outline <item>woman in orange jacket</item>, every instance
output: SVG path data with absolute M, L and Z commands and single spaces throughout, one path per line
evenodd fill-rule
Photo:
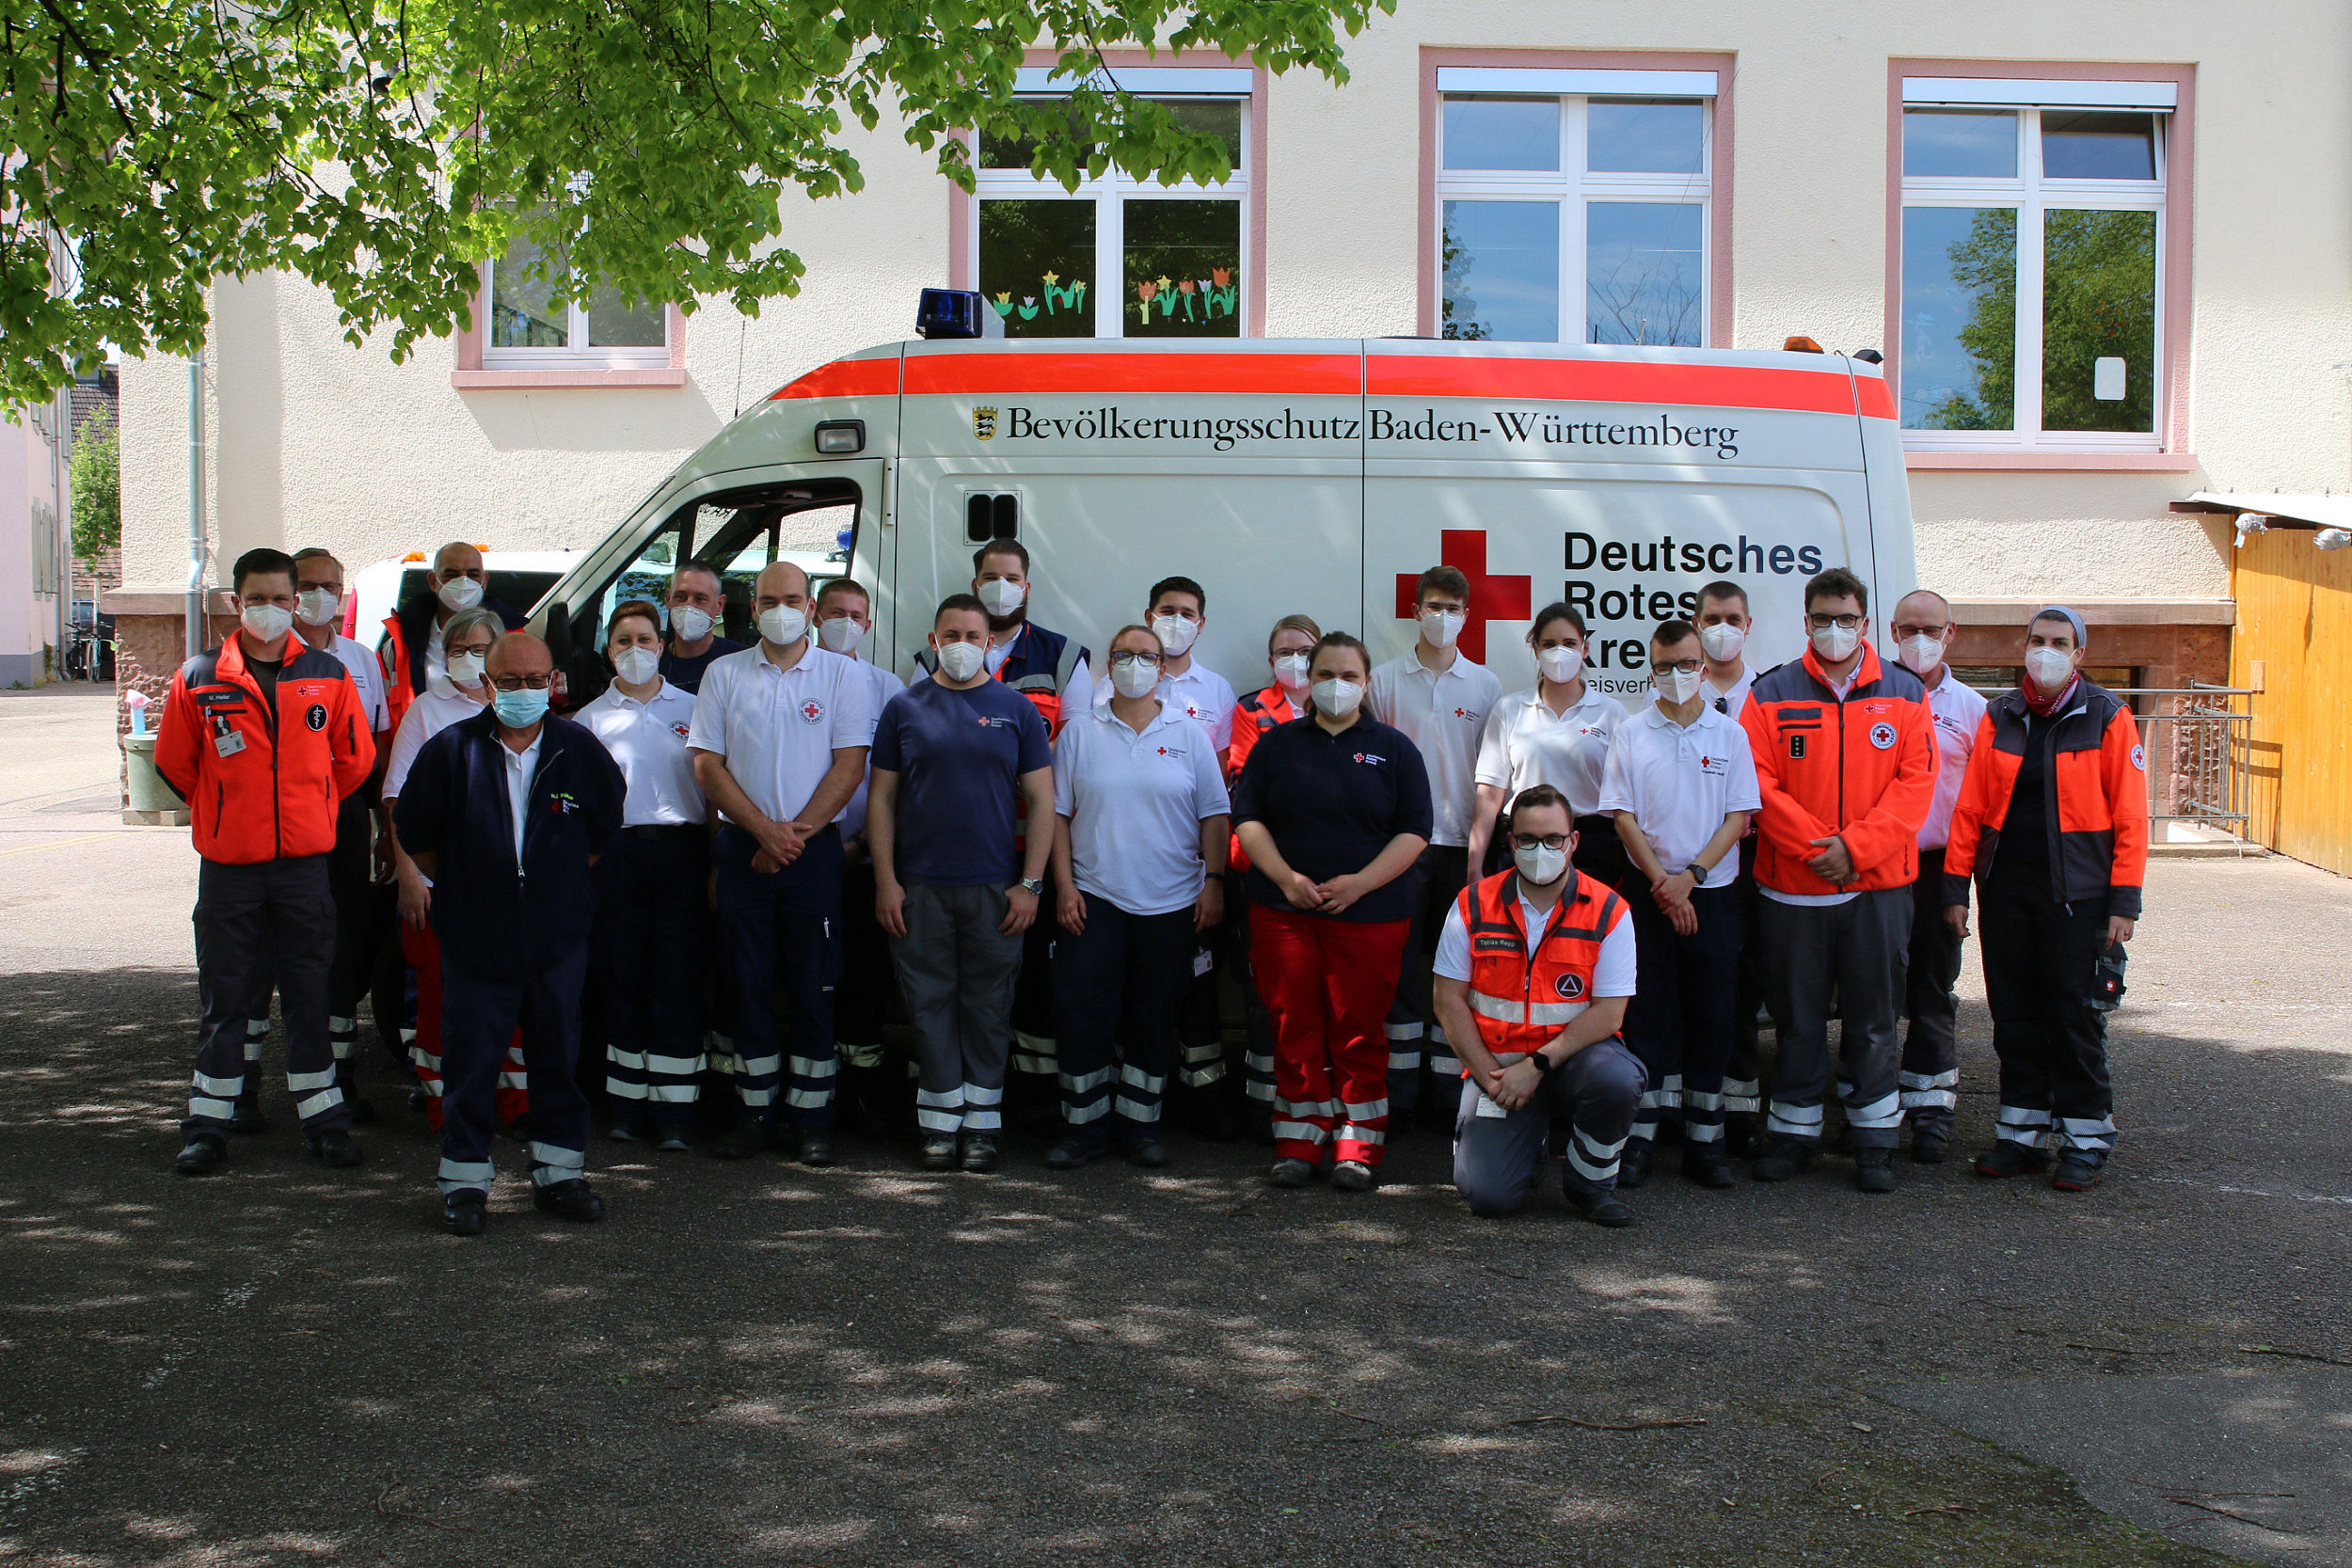
M 2149 837 L 2146 757 L 2133 713 L 2124 700 L 2082 677 L 2085 623 L 2069 608 L 2042 610 L 2029 624 L 2020 687 L 1993 700 L 1981 722 L 1956 806 L 1945 864 L 1945 915 L 1964 937 L 1972 875 L 1982 894 L 1981 950 L 2002 1078 L 1994 1146 L 1974 1163 L 1979 1176 L 1997 1178 L 2042 1171 L 2057 1150 L 2054 1188 L 2085 1191 L 2100 1180 L 2116 1139 L 2106 1045 L 2106 1012 L 2120 995 L 2123 955 L 2139 915 Z

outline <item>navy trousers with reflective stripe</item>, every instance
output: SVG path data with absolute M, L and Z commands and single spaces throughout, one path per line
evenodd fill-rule
M 780 983 L 790 1010 L 790 1057 L 784 1119 L 795 1127 L 831 1127 L 836 1059 L 833 1007 L 845 951 L 842 913 L 843 851 L 837 829 L 829 825 L 807 841 L 800 857 L 774 874 L 752 869 L 756 842 L 737 828 L 723 828 L 714 842 L 722 958 L 733 1017 L 738 1091 L 751 1114 L 771 1123 L 778 1119 L 778 1082 L 786 1068 L 773 995 Z
M 200 1133 L 225 1138 L 247 1071 L 248 1022 L 274 964 L 275 985 L 283 1004 L 288 1085 L 308 1133 L 350 1127 L 350 1111 L 334 1081 L 334 1058 L 327 1029 L 327 987 L 337 928 L 326 854 L 246 864 L 201 862 L 193 919 L 200 1006 L 199 1041 L 183 1138 Z
M 1623 1032 L 1626 1042 L 1644 1064 L 1649 1083 L 1631 1132 L 1635 1139 L 1653 1140 L 1661 1115 L 1678 1113 L 1691 1143 L 1719 1143 L 1723 1136 L 1724 1075 L 1734 1039 L 1740 919 L 1737 886 L 1693 890 L 1690 898 L 1697 916 L 1697 929 L 1689 936 L 1678 935 L 1646 891 L 1637 890 L 1627 895 L 1637 940 L 1638 989 L 1628 1008 Z
M 1617 1037 L 1586 1047 L 1548 1076 L 1531 1102 L 1500 1117 L 1477 1116 L 1478 1093 L 1465 1085 L 1456 1119 L 1454 1165 L 1456 1189 L 1477 1215 L 1490 1217 L 1508 1213 L 1519 1205 L 1540 1173 L 1551 1127 L 1565 1123 L 1571 1131 L 1562 1180 L 1565 1191 L 1588 1193 L 1609 1190 L 1615 1186 L 1619 1159 L 1647 1079 L 1643 1066 Z
M 540 972 L 518 979 L 491 978 L 469 973 L 455 963 L 445 946 L 441 961 L 442 1156 L 439 1183 L 444 1194 L 463 1188 L 487 1189 L 493 1173 L 490 1138 L 498 1121 L 498 1088 L 510 1043 L 519 1027 L 528 1082 L 529 1109 L 517 1127 L 528 1142 L 534 1180 L 541 1186 L 581 1176 L 589 1120 L 589 1102 L 576 1081 L 581 1000 L 589 951 L 585 945 Z
M 1098 1146 L 1156 1134 L 1173 1052 L 1176 1009 L 1191 985 L 1196 939 L 1192 908 L 1156 915 L 1132 914 L 1103 898 L 1087 894 L 1084 929 L 1061 934 L 1055 946 L 1052 990 L 1064 1132 Z
M 1894 1148 L 1899 1141 L 1900 1116 L 1898 1077 L 1900 1055 L 1895 1022 L 1905 981 L 1914 891 L 1905 886 L 1859 893 L 1846 903 L 1803 907 L 1763 899 L 1760 915 L 1779 1040 L 1766 1131 L 1773 1136 L 1819 1142 L 1823 1132 L 1823 1105 L 1832 1086 L 1828 1026 L 1834 1009 L 1840 1022 L 1838 1078 L 1851 1141 L 1857 1148 Z
M 1996 1135 L 2029 1147 L 2069 1149 L 2095 1161 L 2105 1160 L 2115 1141 L 2104 1014 L 2086 1001 L 2097 957 L 2105 946 L 2107 908 L 2104 898 L 2059 905 L 2050 895 L 2046 866 L 2005 876 L 1996 853 L 1994 875 L 1981 885 L 1979 928 L 2001 1078 Z
M 691 1117 L 702 1059 L 702 977 L 707 947 L 707 847 L 697 829 L 694 836 L 619 837 L 591 871 L 597 897 L 593 972 L 607 1037 L 607 1086 L 617 1114 L 644 1113 L 659 1123 L 681 1123 Z
M 1945 850 L 1936 847 L 1920 851 L 1920 872 L 1915 887 L 1904 1011 L 1908 1021 L 1899 1076 L 1901 1108 L 1915 1129 L 1949 1129 L 1955 1116 L 1959 1077 L 1956 983 L 1963 965 L 1963 941 L 1946 920 L 1942 899 Z

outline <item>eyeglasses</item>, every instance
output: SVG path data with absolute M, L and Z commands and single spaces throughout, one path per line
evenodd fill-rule
M 549 688 L 553 676 L 547 674 L 540 675 L 491 677 L 491 685 L 500 691 L 511 692 L 527 689 L 534 690 L 544 690 Z
M 1663 672 L 1684 673 L 1697 673 L 1702 666 L 1702 660 L 1696 657 L 1677 661 L 1655 664 L 1654 668 Z
M 1567 847 L 1570 834 L 1554 834 L 1538 837 L 1534 835 L 1513 834 L 1513 841 L 1516 847 L 1539 847 L 1555 849 L 1564 849 Z
M 1918 636 L 1924 636 L 1941 639 L 1949 628 L 1946 626 L 1932 626 L 1903 624 L 1899 623 L 1890 628 L 1896 639 L 1904 640 Z
M 1159 667 L 1163 661 L 1161 654 L 1134 651 L 1118 651 L 1111 655 L 1110 662 L 1113 667 L 1140 664 L 1150 667 Z
M 1858 629 L 1866 617 L 1858 614 L 1840 614 L 1810 613 L 1807 618 L 1810 626 L 1816 630 L 1824 630 L 1833 626 L 1851 631 Z

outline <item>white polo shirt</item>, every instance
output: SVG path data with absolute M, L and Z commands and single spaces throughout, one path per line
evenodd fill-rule
M 408 707 L 391 743 L 381 794 L 388 800 L 397 799 L 419 753 L 428 739 L 452 725 L 483 711 L 489 705 L 472 701 L 443 674 L 435 674 Z
M 1373 718 L 1399 729 L 1419 750 L 1426 770 L 1433 805 L 1433 846 L 1465 846 L 1475 816 L 1475 782 L 1485 727 L 1503 698 L 1499 679 L 1490 671 L 1458 653 L 1446 671 L 1431 671 L 1410 650 L 1373 669 L 1366 701 Z
M 1987 699 L 1960 681 L 1947 664 L 1927 696 L 1939 753 L 1939 769 L 1930 813 L 1917 835 L 1916 844 L 1920 849 L 1940 849 L 1947 847 L 1949 827 L 1959 793 L 1980 722 L 1988 708 Z
M 352 679 L 372 732 L 379 734 L 389 727 L 389 711 L 385 683 L 380 663 L 373 652 L 356 641 L 338 634 L 328 648 L 345 668 Z
M 642 703 L 627 695 L 616 683 L 579 711 L 575 718 L 598 737 L 622 771 L 627 786 L 623 820 L 625 826 L 703 824 L 707 816 L 707 802 L 695 777 L 691 753 L 687 746 L 697 699 L 666 680 L 661 680 L 650 699 Z
M 1507 800 L 1536 784 L 1549 784 L 1565 795 L 1576 816 L 1597 813 L 1601 784 L 1612 736 L 1629 716 L 1621 703 L 1597 691 L 1588 682 L 1582 698 L 1564 714 L 1555 714 L 1540 696 L 1540 686 L 1502 699 L 1488 721 L 1477 757 L 1476 784 L 1505 789 Z
M 1750 743 L 1743 726 L 1706 703 L 1688 728 L 1675 721 L 1656 702 L 1620 725 L 1612 737 L 1598 805 L 1602 813 L 1631 812 L 1665 870 L 1673 874 L 1692 863 L 1721 827 L 1726 813 L 1760 811 L 1760 796 Z M 1736 845 L 1710 868 L 1700 886 L 1713 890 L 1736 882 L 1740 867 Z
M 765 657 L 764 642 L 713 661 L 704 673 L 692 717 L 689 746 L 724 758 L 730 775 L 759 811 L 778 822 L 794 820 L 806 806 L 832 764 L 834 750 L 870 747 L 876 721 L 872 684 L 855 662 L 804 638 L 802 655 L 790 670 L 780 670 Z
M 1133 730 L 1105 703 L 1065 723 L 1056 744 L 1054 770 L 1056 813 L 1070 819 L 1073 876 L 1079 889 L 1133 915 L 1159 915 L 1188 908 L 1199 898 L 1206 875 L 1200 853 L 1200 821 L 1231 811 L 1217 747 L 1209 744 L 1200 723 L 1165 702 L 1140 732 Z
M 1596 961 L 1591 995 L 1595 997 L 1633 996 L 1637 988 L 1637 946 L 1632 919 L 1623 919 L 1603 938 Z M 1466 984 L 1470 977 L 1470 944 L 1459 897 L 1451 904 L 1433 964 L 1434 974 Z M 1552 911 L 1539 911 L 1522 894 L 1518 902 L 1523 927 L 1530 933 L 1540 931 Z
M 852 796 L 835 820 L 844 842 L 862 836 L 867 817 L 870 767 L 862 774 Z M 871 707 L 877 722 L 883 708 L 891 698 L 905 689 L 906 683 L 891 671 L 870 661 L 852 659 L 858 669 L 866 674 L 871 686 Z
M 1708 700 L 1709 707 L 1738 722 L 1751 697 L 1751 691 L 1756 673 L 1753 666 L 1743 663 L 1740 676 L 1729 688 L 1717 688 L 1710 677 L 1703 676 L 1703 689 Z
M 538 763 L 545 732 L 544 725 L 521 752 L 516 752 L 499 737 L 499 749 L 506 767 L 510 812 L 517 867 L 522 863 L 529 794 Z
M 1221 676 L 1196 659 L 1180 674 L 1163 673 L 1154 693 L 1165 710 L 1198 722 L 1205 727 L 1220 755 L 1231 742 L 1233 712 L 1237 700 L 1234 689 Z M 1106 674 L 1095 684 L 1092 706 L 1099 710 L 1106 707 L 1116 690 L 1112 679 Z

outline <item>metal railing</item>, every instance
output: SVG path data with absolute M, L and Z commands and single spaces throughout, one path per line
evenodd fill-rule
M 2183 688 L 2109 688 L 2133 706 L 2146 756 L 2152 823 L 2158 842 L 2164 842 L 2163 824 L 2189 824 L 2221 833 L 2243 854 L 2259 848 L 2248 839 L 2251 779 L 2251 689 L 2193 682 Z M 1988 697 L 2012 688 L 1980 689 Z

